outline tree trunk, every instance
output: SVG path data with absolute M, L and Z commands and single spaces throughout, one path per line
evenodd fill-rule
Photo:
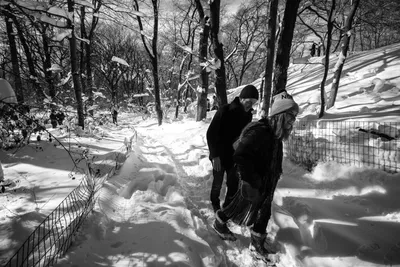
M 70 29 L 72 29 L 71 36 L 69 40 L 70 47 L 70 51 L 71 69 L 74 88 L 77 108 L 78 120 L 78 125 L 84 129 L 84 116 L 83 109 L 82 94 L 82 90 L 80 82 L 79 71 L 77 65 L 77 48 L 76 39 L 74 31 L 74 25 L 72 21 L 68 18 L 67 23 Z M 73 13 L 74 11 L 74 0 L 68 0 L 68 12 Z
M 179 83 L 180 88 L 178 89 L 177 96 L 177 101 L 175 111 L 175 119 L 177 119 L 178 118 L 180 105 L 181 99 L 181 95 L 183 86 L 181 86 L 181 83 L 180 85 Z
M 158 33 L 158 0 L 152 0 L 154 16 L 153 21 L 154 22 L 153 29 L 152 49 L 153 55 L 152 60 L 151 60 L 153 68 L 154 89 L 155 97 L 155 105 L 158 121 L 158 126 L 162 125 L 163 113 L 163 111 L 161 107 L 160 90 L 159 82 L 158 65 L 158 55 L 157 51 Z
M 279 0 L 270 0 L 269 7 L 268 33 L 267 46 L 266 64 L 265 69 L 264 90 L 262 110 L 262 117 L 267 117 L 269 112 L 270 101 L 272 90 L 272 83 L 273 69 L 275 53 L 275 43 L 276 35 L 275 37 L 276 29 L 277 12 L 278 4 Z
M 325 98 L 325 83 L 328 75 L 329 65 L 330 50 L 332 37 L 332 32 L 334 24 L 333 23 L 333 17 L 334 11 L 336 7 L 336 0 L 332 0 L 332 4 L 327 23 L 327 40 L 325 57 L 324 64 L 325 68 L 324 69 L 324 73 L 323 78 L 320 85 L 321 103 L 319 115 L 319 118 L 322 118 L 324 116 L 326 99 Z
M 220 9 L 220 0 L 214 0 L 210 2 L 211 27 L 211 39 L 212 41 L 214 54 L 220 65 L 216 72 L 216 79 L 215 84 L 217 95 L 217 99 L 219 103 L 219 106 L 227 104 L 226 83 L 226 78 L 224 58 L 223 48 L 223 44 L 219 42 L 218 35 L 219 31 Z
M 98 23 L 99 18 L 97 17 L 93 17 L 91 27 L 88 38 L 89 43 L 85 43 L 86 59 L 86 84 L 87 88 L 86 89 L 88 100 L 88 107 L 92 107 L 94 103 L 93 96 L 93 73 L 91 64 L 91 60 L 92 42 L 95 29 Z M 97 5 L 94 10 L 94 12 L 98 12 L 102 5 L 102 1 L 97 1 Z M 94 113 L 93 109 L 90 109 L 89 114 L 93 116 Z
M 16 91 L 16 95 L 18 103 L 23 103 L 24 101 L 24 96 L 23 92 L 21 76 L 20 73 L 18 55 L 17 46 L 13 29 L 12 21 L 10 20 L 8 16 L 5 16 L 6 27 L 7 35 L 9 43 L 11 58 L 12 68 L 13 74 L 12 72 L 14 89 Z
M 292 0 L 290 1 L 286 1 L 286 6 L 285 8 L 281 34 L 279 40 L 276 59 L 274 77 L 274 90 L 273 95 L 279 94 L 281 92 L 286 90 L 287 78 L 287 70 L 289 65 L 290 53 L 292 43 L 293 35 L 297 13 L 298 8 L 301 0 Z
M 179 109 L 181 105 L 182 92 L 183 88 L 182 79 L 182 75 L 184 62 L 186 58 L 186 55 L 182 60 L 180 65 L 179 74 L 179 81 L 177 93 L 176 100 L 175 116 L 176 120 L 178 118 L 179 110 Z
M 32 85 L 33 90 L 36 94 L 36 99 L 38 104 L 42 104 L 43 103 L 44 95 L 42 90 L 38 82 L 36 70 L 34 64 L 34 60 L 33 60 L 31 51 L 29 47 L 22 28 L 17 18 L 13 15 L 12 18 L 14 23 L 17 30 L 18 36 L 25 53 L 27 63 L 30 76 L 31 76 L 30 80 L 30 84 Z
M 117 103 L 117 89 L 114 85 L 114 83 L 111 83 L 111 89 L 110 87 L 111 95 L 111 103 L 114 105 L 118 104 Z
M 190 89 L 187 83 L 186 85 L 185 96 L 185 100 L 184 113 L 187 113 L 187 110 L 189 103 L 187 100 L 189 97 L 189 89 Z
M 263 101 L 265 92 L 264 88 L 265 86 L 265 73 L 261 81 L 260 89 L 259 93 L 260 97 L 258 105 L 257 111 L 260 117 L 266 117 L 265 112 L 263 109 L 263 104 L 264 106 L 265 101 Z
M 83 94 L 87 94 L 86 89 L 86 82 L 85 75 L 83 75 L 86 68 L 85 67 L 85 63 L 86 59 L 85 55 L 86 43 L 82 41 L 80 41 L 80 62 L 79 60 L 80 65 L 79 70 L 81 82 L 82 90 Z M 80 11 L 81 9 L 81 15 L 80 20 L 81 26 L 80 24 L 81 34 L 81 38 L 86 39 L 87 39 L 86 27 L 85 20 L 86 15 L 85 6 L 81 6 Z
M 338 90 L 340 79 L 340 78 L 347 54 L 347 53 L 349 46 L 350 41 L 352 24 L 354 16 L 358 7 L 360 0 L 353 0 L 352 3 L 352 8 L 348 17 L 346 23 L 344 30 L 344 35 L 341 52 L 339 56 L 339 58 L 335 66 L 334 71 L 333 80 L 330 95 L 329 102 L 327 106 L 327 110 L 328 109 L 334 106 Z
M 149 55 L 153 69 L 154 91 L 155 103 L 155 107 L 157 115 L 158 121 L 158 125 L 162 124 L 163 113 L 161 105 L 158 69 L 158 55 L 157 51 L 158 33 L 158 0 L 152 0 L 153 10 L 154 15 L 153 20 L 154 25 L 153 26 L 153 36 L 151 46 L 152 50 L 150 51 L 146 43 L 145 38 L 143 34 L 141 36 L 142 42 L 148 55 Z M 143 31 L 143 25 L 140 16 L 137 16 L 137 19 L 139 26 L 140 31 Z M 134 0 L 134 7 L 136 11 L 139 11 L 139 7 L 138 0 Z
M 360 22 L 359 27 L 360 27 L 359 31 L 359 35 L 360 43 L 361 51 L 364 51 L 364 44 L 362 32 L 363 31 L 362 26 L 363 21 L 361 19 Z
M 88 98 L 87 102 L 89 107 L 92 107 L 94 103 L 93 98 L 93 76 L 91 64 L 91 44 L 86 44 L 86 76 L 87 74 L 86 81 L 86 86 L 87 86 L 86 90 Z M 93 109 L 90 109 L 89 114 L 93 116 Z
M 205 66 L 200 66 L 201 85 L 202 89 L 198 94 L 199 94 L 197 101 L 197 114 L 196 121 L 200 121 L 206 118 L 207 114 L 207 101 L 209 81 L 208 77 L 208 73 Z M 203 30 L 200 34 L 199 46 L 200 62 L 204 64 L 207 60 L 207 53 L 209 33 L 210 28 L 209 26 L 208 17 L 200 14 L 200 18 L 202 22 L 202 26 Z M 195 1 L 198 2 L 200 1 Z
M 41 30 L 42 41 L 43 45 L 44 55 L 44 60 L 43 64 L 45 79 L 49 89 L 49 95 L 52 99 L 54 101 L 56 100 L 55 97 L 56 94 L 53 76 L 53 72 L 50 70 L 51 66 L 51 53 L 48 40 L 48 37 L 46 33 L 47 26 L 43 26 Z

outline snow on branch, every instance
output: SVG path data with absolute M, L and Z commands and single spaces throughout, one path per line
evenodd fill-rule
M 197 86 L 196 91 L 199 93 L 205 93 L 205 88 L 201 87 L 202 86 Z
M 83 0 L 75 0 L 75 4 L 76 4 L 87 7 L 94 9 L 94 5 L 91 3 L 87 1 Z
M 63 40 L 63 39 L 67 37 L 71 37 L 72 30 L 71 29 L 67 29 L 65 30 L 64 30 L 57 34 L 52 40 L 56 41 L 60 41 L 59 42 Z
M 237 51 L 237 44 L 232 51 L 230 52 L 232 53 L 230 53 L 226 56 L 225 61 L 229 60 Z
M 86 43 L 89 44 L 90 44 L 90 41 L 88 39 L 77 37 L 79 36 L 75 36 L 76 39 Z
M 141 17 L 147 17 L 149 16 L 144 13 L 139 11 L 134 10 L 130 10 L 129 13 L 132 13 L 130 14 L 135 15 Z
M 177 90 L 179 91 L 185 84 L 187 81 L 182 82 L 184 83 L 179 83 L 178 86 Z
M 30 1 L 15 0 L 15 4 L 23 8 L 35 11 L 46 11 L 48 8 L 48 4 L 44 2 Z
M 61 20 L 49 17 L 46 15 L 42 14 L 39 18 L 40 21 L 44 22 L 57 27 L 67 27 L 67 23 L 65 19 Z
M 100 97 L 106 99 L 106 98 L 103 94 L 102 92 L 93 92 L 94 99 L 97 99 L 95 98 Z
M 181 48 L 183 50 L 189 53 L 189 54 L 193 54 L 193 52 L 191 48 L 185 45 L 181 45 L 176 42 L 174 42 L 174 44 Z
M 140 34 L 149 39 L 150 40 L 154 39 L 153 38 L 152 36 L 146 35 L 146 34 L 143 30 L 139 32 L 141 33 Z
M 48 14 L 64 18 L 73 20 L 71 19 L 73 18 L 72 16 L 73 14 L 68 12 L 65 10 L 61 8 L 55 6 L 51 6 L 47 11 Z
M 200 78 L 200 74 L 196 75 L 195 75 L 187 78 L 187 81 L 190 81 L 195 80 L 199 78 Z
M 221 67 L 221 61 L 218 59 L 212 58 L 214 59 L 209 60 L 205 62 L 200 63 L 200 66 L 206 68 L 207 73 L 208 72 L 211 72 L 213 70 L 215 71 Z
M 113 61 L 126 66 L 129 67 L 130 65 L 123 59 L 119 58 L 115 56 L 113 56 L 111 60 L 112 61 Z
M 57 64 L 52 64 L 51 67 L 46 70 L 46 71 L 61 72 L 62 70 L 62 68 Z
M 336 72 L 341 64 L 342 65 L 343 65 L 346 58 L 343 53 L 344 52 L 340 52 L 338 59 L 334 67 L 333 72 Z
M 59 84 L 56 85 L 58 86 L 62 86 L 66 84 L 72 77 L 72 75 L 70 71 L 67 76 L 68 77 L 66 77 L 62 79 L 61 80 Z
M 147 93 L 143 93 L 139 94 L 134 94 L 132 97 L 132 98 L 143 97 L 149 96 L 149 94 Z

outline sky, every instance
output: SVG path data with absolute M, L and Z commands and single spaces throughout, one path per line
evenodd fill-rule
M 202 266 L 262 266 L 260 262 L 253 261 L 249 252 L 249 231 L 232 223 L 228 225 L 239 239 L 234 242 L 222 241 L 211 228 L 214 218 L 209 196 L 212 181 L 211 168 L 205 135 L 214 112 L 209 112 L 205 121 L 195 122 L 193 106 L 188 113 L 173 119 L 171 111 L 160 127 L 154 117 L 144 120 L 136 114 L 121 112 L 118 127 L 110 123 L 93 127 L 90 132 L 69 134 L 63 130 L 48 128 L 66 147 L 71 149 L 73 157 L 79 158 L 86 148 L 93 157 L 93 164 L 102 164 L 118 151 L 125 151 L 124 140 L 134 136 L 132 149 L 114 175 L 109 178 L 98 193 L 98 200 L 93 211 L 85 221 L 67 254 L 61 258 L 55 266 Z M 400 266 L 400 182 L 400 174 L 392 174 L 368 168 L 343 165 L 332 162 L 320 163 L 310 172 L 285 158 L 283 164 L 283 173 L 274 196 L 273 214 L 267 229 L 269 236 L 281 244 L 280 261 L 277 266 L 287 267 L 374 266 Z M 11 184 L 0 197 L 0 265 L 3 265 L 34 229 L 81 181 L 82 175 L 70 175 L 73 166 L 68 154 L 44 135 L 41 142 L 33 140 L 30 145 L 12 151 L 0 151 L 0 158 L 4 172 L 4 184 Z M 400 91 L 400 43 L 375 50 L 351 55 L 346 61 L 335 106 L 328 110 L 324 120 L 354 120 L 388 122 L 399 122 Z M 299 65 L 290 65 L 287 90 L 301 106 L 298 121 L 312 121 L 318 108 L 318 85 L 322 76 L 322 64 Z M 399 148 L 398 137 L 387 145 Z M 240 92 L 240 86 L 229 95 L 230 100 Z M 337 58 L 333 55 L 331 60 L 333 68 Z M 322 58 L 311 58 L 315 64 Z M 253 85 L 261 84 L 258 79 Z
M 222 5 L 226 4 L 229 13 L 235 13 L 238 9 L 241 3 L 244 3 L 248 1 L 240 0 L 222 0 L 221 2 L 221 6 Z
M 241 3 L 245 3 L 249 1 L 243 0 L 221 0 L 221 6 L 226 6 L 227 12 L 231 14 L 234 14 L 238 9 Z M 171 7 L 172 0 L 168 0 L 170 1 L 162 1 L 161 4 L 163 5 L 162 8 L 168 9 L 172 8 Z M 205 9 L 209 9 L 209 6 L 207 5 L 204 6 Z

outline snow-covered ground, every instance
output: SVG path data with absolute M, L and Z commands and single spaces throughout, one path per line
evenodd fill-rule
M 103 155 L 123 147 L 125 137 L 130 138 L 136 130 L 138 137 L 122 167 L 105 183 L 94 211 L 85 222 L 68 253 L 55 266 L 260 266 L 251 260 L 249 253 L 249 233 L 246 228 L 230 225 L 239 238 L 236 242 L 224 242 L 209 228 L 214 219 L 209 197 L 212 179 L 205 134 L 214 112 L 209 112 L 206 121 L 196 122 L 192 116 L 181 116 L 179 120 L 168 120 L 160 127 L 154 118 L 141 122 L 131 114 L 125 113 L 121 115 L 119 126 L 103 127 L 105 138 L 73 137 L 72 143 L 80 142 L 74 148 L 90 147 L 93 154 Z M 274 199 L 273 219 L 268 226 L 269 234 L 280 242 L 285 249 L 278 266 L 400 266 L 400 175 L 371 169 L 340 165 L 332 162 L 318 164 L 311 173 L 285 159 L 283 176 L 279 183 Z M 34 143 L 17 151 L 1 152 L 0 157 L 4 169 L 5 179 L 14 184 L 0 196 L 0 256 L 3 264 L 51 210 L 79 183 L 81 178 L 78 174 L 74 180 L 68 175 L 73 167 L 65 151 L 43 140 L 39 145 Z M 326 119 L 399 122 L 400 89 L 400 44 L 353 55 L 346 62 L 335 107 L 327 111 Z M 322 66 L 317 64 L 290 66 L 288 89 L 302 108 L 299 120 L 310 120 L 319 103 L 317 90 L 322 74 Z M 64 143 L 69 143 L 65 136 Z

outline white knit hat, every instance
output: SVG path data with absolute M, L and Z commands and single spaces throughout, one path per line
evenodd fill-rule
M 299 108 L 298 104 L 294 101 L 292 96 L 290 95 L 285 91 L 282 92 L 274 96 L 273 100 L 274 99 L 269 116 L 273 116 L 284 112 L 289 110 L 295 112 L 296 114 L 299 112 Z

